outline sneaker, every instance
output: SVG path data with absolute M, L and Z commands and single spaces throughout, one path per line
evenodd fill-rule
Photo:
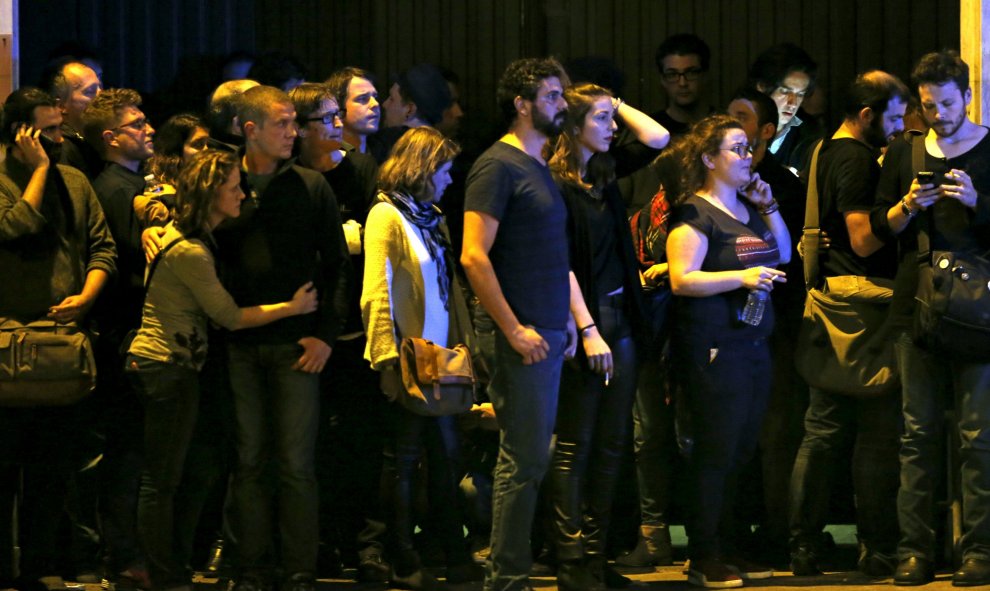
M 718 589 L 743 587 L 744 583 L 739 573 L 718 559 L 714 558 L 692 560 L 687 579 L 690 584 L 706 588 Z
M 384 583 L 388 581 L 391 571 L 391 567 L 382 557 L 379 553 L 372 552 L 362 556 L 357 568 L 357 581 L 364 583 Z
M 768 579 L 772 577 L 774 573 L 772 568 L 752 562 L 740 556 L 727 557 L 724 561 L 728 567 L 737 571 L 743 580 L 749 580 Z
M 821 575 L 822 571 L 819 565 L 817 553 L 808 546 L 802 545 L 798 545 L 791 553 L 791 557 L 790 568 L 794 576 L 814 576 Z

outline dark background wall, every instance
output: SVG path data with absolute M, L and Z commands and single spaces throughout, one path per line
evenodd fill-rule
M 479 114 L 494 113 L 494 87 L 505 64 L 518 57 L 553 54 L 564 60 L 589 54 L 611 56 L 626 73 L 625 100 L 651 111 L 665 105 L 652 55 L 658 43 L 669 33 L 688 31 L 701 35 L 713 48 L 710 97 L 717 106 L 744 80 L 747 66 L 760 51 L 777 42 L 792 41 L 806 48 L 820 64 L 820 85 L 828 97 L 849 82 L 856 72 L 879 67 L 907 79 L 913 62 L 926 51 L 959 45 L 959 0 L 239 0 L 22 0 L 20 7 L 21 83 L 33 83 L 50 51 L 65 40 L 76 39 L 94 47 L 103 56 L 106 84 L 155 92 L 158 107 L 197 108 L 214 83 L 219 57 L 235 49 L 258 51 L 277 49 L 296 54 L 310 70 L 310 79 L 324 79 L 334 68 L 347 64 L 370 68 L 386 83 L 391 74 L 422 60 L 450 67 L 463 78 L 462 103 Z

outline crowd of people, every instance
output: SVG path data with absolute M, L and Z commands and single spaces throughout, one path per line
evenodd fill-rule
M 509 63 L 496 87 L 501 133 L 483 151 L 466 149 L 488 139 L 466 136 L 455 73 L 420 63 L 384 82 L 362 68 L 344 67 L 313 83 L 292 58 L 263 59 L 217 86 L 202 113 L 176 113 L 154 128 L 133 89 L 104 89 L 95 63 L 74 56 L 51 63 L 38 85 L 16 89 L 2 105 L 0 183 L 0 320 L 74 322 L 89 329 L 96 350 L 97 382 L 93 394 L 71 406 L 0 408 L 1 583 L 26 591 L 58 591 L 103 579 L 118 589 L 189 591 L 195 569 L 212 571 L 236 591 L 313 591 L 318 577 L 339 576 L 346 563 L 359 581 L 421 591 L 481 580 L 492 591 L 530 590 L 530 575 L 550 569 L 562 591 L 593 591 L 630 586 L 621 569 L 674 564 L 670 525 L 677 517 L 688 533 L 686 580 L 703 588 L 732 588 L 786 569 L 802 577 L 834 568 L 826 525 L 844 463 L 852 474 L 860 572 L 901 585 L 924 585 L 949 566 L 954 586 L 990 585 L 990 356 L 950 356 L 915 335 L 916 295 L 933 250 L 982 254 L 990 249 L 990 139 L 965 113 L 972 98 L 968 66 L 950 49 L 921 56 L 907 85 L 886 71 L 863 72 L 840 94 L 842 123 L 833 131 L 801 105 L 816 88 L 817 64 L 803 49 L 785 42 L 761 53 L 724 110 L 708 102 L 709 47 L 694 34 L 676 34 L 657 47 L 656 62 L 669 104 L 650 116 L 621 99 L 621 76 L 593 59 L 526 58 Z M 877 397 L 808 386 L 794 366 L 807 291 L 800 251 L 809 182 L 818 188 L 820 282 L 847 275 L 888 280 L 894 296 L 886 313 L 900 381 Z M 407 336 L 450 347 L 471 341 L 478 385 L 470 412 L 429 417 L 410 408 L 400 359 Z M 960 472 L 961 530 L 939 531 L 947 440 Z M 944 561 L 937 541 L 958 533 L 961 564 Z M 617 497 L 635 488 L 639 516 L 619 516 Z M 747 511 L 740 491 L 755 473 L 759 511 Z M 619 485 L 631 456 L 637 485 Z M 638 523 L 635 536 L 621 537 L 619 519 Z M 238 53 L 229 65 L 250 65 L 250 56 Z

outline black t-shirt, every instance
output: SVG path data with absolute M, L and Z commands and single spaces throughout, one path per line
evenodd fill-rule
M 901 255 L 891 312 L 905 327 L 910 326 L 918 278 L 918 247 L 917 236 L 919 224 L 926 223 L 926 218 L 932 218 L 931 249 L 941 250 L 985 252 L 990 249 L 990 132 L 968 152 L 949 159 L 933 156 L 926 151 L 924 169 L 940 175 L 952 169 L 964 170 L 970 177 L 978 195 L 975 212 L 954 199 L 941 199 L 927 212 L 920 213 L 897 237 Z M 912 161 L 913 142 L 926 140 L 923 135 L 906 134 L 891 143 L 886 155 L 876 192 L 876 207 L 871 217 L 871 224 L 878 235 L 889 237 L 891 233 L 886 221 L 886 211 L 906 195 L 915 176 Z
M 855 211 L 868 212 L 872 209 L 880 169 L 876 153 L 864 143 L 851 138 L 826 139 L 819 154 L 817 177 L 820 207 L 819 212 L 820 228 L 826 232 L 832 244 L 820 257 L 821 276 L 860 275 L 892 278 L 896 270 L 896 251 L 890 243 L 868 257 L 861 257 L 853 252 L 844 214 Z
M 134 212 L 133 205 L 134 197 L 142 193 L 145 186 L 144 176 L 115 163 L 109 163 L 92 184 L 103 209 L 109 228 L 116 244 L 118 257 L 117 273 L 111 286 L 103 290 L 97 314 L 104 326 L 112 325 L 126 329 L 135 328 L 140 324 L 144 293 L 143 285 L 145 266 L 145 259 L 141 242 L 142 228 Z
M 750 203 L 743 201 L 749 214 L 748 222 L 741 222 L 699 196 L 693 195 L 676 208 L 672 228 L 686 223 L 708 238 L 707 250 L 700 270 L 707 272 L 741 270 L 758 266 L 776 266 L 780 259 L 777 243 L 766 223 Z M 752 339 L 769 336 L 773 325 L 773 307 L 767 305 L 761 325 L 753 326 L 737 321 L 738 313 L 744 306 L 748 293 L 746 288 L 705 297 L 679 297 L 676 325 L 681 334 L 705 335 L 703 338 Z
M 550 329 L 565 329 L 569 312 L 568 247 L 566 232 L 567 211 L 561 195 L 547 167 L 524 152 L 499 140 L 479 157 L 469 173 L 466 186 L 465 211 L 479 211 L 499 220 L 498 231 L 490 251 L 489 256 L 504 296 L 520 323 Z

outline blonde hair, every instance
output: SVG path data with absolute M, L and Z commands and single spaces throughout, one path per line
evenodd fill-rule
M 461 150 L 457 144 L 432 127 L 420 127 L 411 129 L 405 132 L 391 150 L 388 157 L 379 170 L 378 179 L 378 188 L 382 193 L 398 192 L 407 194 L 419 200 L 431 200 L 434 189 L 431 178 L 442 165 L 453 160 Z
M 207 222 L 219 189 L 227 180 L 233 171 L 237 169 L 238 161 L 236 154 L 230 152 L 217 150 L 205 150 L 196 154 L 188 164 L 181 169 L 178 179 L 176 200 L 175 223 L 184 234 L 196 233 L 207 228 Z

